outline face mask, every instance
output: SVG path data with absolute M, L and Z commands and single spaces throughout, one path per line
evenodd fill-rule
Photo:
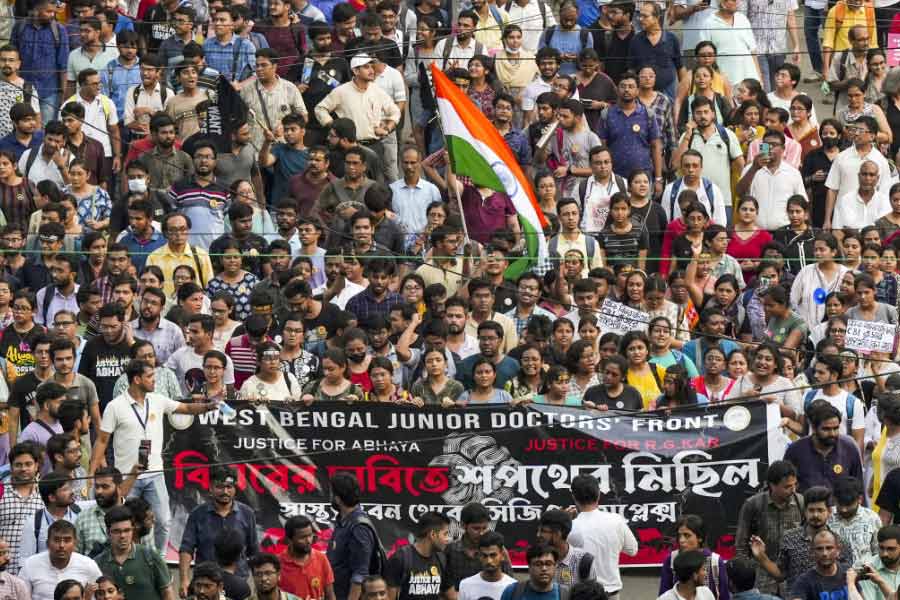
M 829 149 L 838 147 L 840 142 L 839 138 L 828 137 L 826 138 L 822 138 L 822 143 L 825 149 Z
M 147 193 L 147 183 L 145 179 L 128 179 L 128 187 L 130 192 L 143 193 Z
M 504 48 L 506 53 L 509 54 L 518 55 L 521 51 L 521 49 L 513 49 L 508 46 L 504 44 Z
M 361 363 L 365 360 L 366 356 L 366 354 L 348 354 L 347 357 L 350 361 L 355 363 L 357 364 Z

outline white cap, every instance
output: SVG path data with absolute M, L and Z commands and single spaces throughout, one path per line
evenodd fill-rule
M 351 59 L 350 66 L 352 70 L 356 68 L 370 63 L 375 61 L 375 59 L 366 54 L 358 54 Z

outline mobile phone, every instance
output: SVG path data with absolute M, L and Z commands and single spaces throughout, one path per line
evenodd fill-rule
M 594 102 L 590 99 L 581 99 L 582 104 L 587 108 L 589 108 L 592 106 L 592 102 Z
M 139 446 L 138 462 L 144 469 L 148 468 L 149 464 L 149 455 L 151 448 L 151 440 L 141 440 Z
M 765 142 L 761 142 L 760 147 L 760 154 L 764 155 L 768 155 L 770 152 L 770 144 Z

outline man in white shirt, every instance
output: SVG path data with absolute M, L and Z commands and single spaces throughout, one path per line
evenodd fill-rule
M 496 532 L 488 531 L 481 536 L 478 543 L 478 556 L 482 569 L 479 573 L 462 580 L 459 585 L 458 600 L 480 600 L 484 598 L 499 600 L 505 588 L 517 581 L 502 571 L 502 565 L 506 555 L 503 537 Z
M 854 228 L 859 229 L 874 224 L 877 219 L 892 211 L 887 190 L 877 188 L 878 179 L 880 175 L 878 165 L 870 160 L 865 160 L 860 167 L 858 177 L 858 189 L 839 197 L 835 205 L 832 221 L 832 226 L 836 233 L 843 228 Z
M 693 190 L 697 195 L 698 201 L 704 206 L 712 222 L 727 226 L 729 215 L 726 210 L 724 197 L 720 188 L 710 179 L 703 177 L 703 156 L 698 150 L 688 149 L 681 157 L 680 165 L 683 176 L 666 185 L 662 197 L 662 205 L 670 222 L 681 217 L 681 210 L 678 199 L 684 190 Z
M 761 229 L 774 230 L 789 223 L 786 210 L 787 201 L 791 196 L 799 195 L 806 199 L 806 192 L 802 176 L 798 170 L 782 160 L 785 140 L 784 134 L 774 130 L 767 130 L 763 137 L 764 150 L 768 146 L 768 153 L 760 152 L 744 170 L 736 188 L 738 197 L 749 195 L 756 199 L 759 204 L 757 223 Z
M 103 573 L 92 559 L 74 551 L 76 543 L 76 527 L 70 522 L 62 519 L 54 522 L 48 527 L 48 550 L 31 556 L 25 560 L 23 566 L 17 575 L 28 585 L 32 600 L 53 600 L 56 587 L 59 582 L 70 579 L 77 581 L 83 585 L 95 582 Z
M 532 53 L 537 51 L 542 32 L 557 25 L 552 9 L 545 0 L 507 0 L 504 9 L 509 18 L 509 23 L 514 23 L 520 26 L 523 31 L 522 47 Z
M 611 153 L 607 146 L 595 146 L 589 150 L 589 164 L 593 176 L 581 180 L 577 190 L 577 197 L 583 210 L 580 226 L 583 231 L 595 233 L 603 230 L 607 221 L 611 196 L 618 192 L 627 192 L 627 185 L 623 178 L 613 174 Z
M 864 161 L 869 160 L 875 163 L 879 169 L 879 177 L 876 189 L 887 191 L 891 184 L 890 168 L 886 159 L 878 149 L 874 142 L 879 129 L 877 121 L 872 116 L 862 116 L 847 127 L 853 137 L 854 145 L 842 151 L 832 163 L 825 184 L 827 189 L 825 213 L 823 228 L 827 230 L 832 228 L 832 217 L 837 198 L 856 191 L 859 181 L 859 169 Z
M 26 150 L 20 157 L 17 165 L 19 173 L 35 185 L 44 180 L 51 180 L 61 189 L 69 183 L 68 166 L 74 158 L 71 153 L 66 147 L 66 130 L 61 121 L 51 121 L 45 125 L 43 142 L 39 147 Z
M 618 561 L 621 552 L 634 557 L 639 549 L 637 540 L 631 531 L 625 518 L 617 513 L 599 510 L 600 490 L 597 478 L 587 475 L 578 475 L 571 483 L 571 491 L 579 514 L 573 519 L 568 541 L 571 545 L 582 548 L 594 556 L 594 563 L 598 581 L 603 587 L 611 600 L 617 597 L 622 587 Z
M 182 403 L 155 392 L 155 369 L 146 361 L 135 359 L 128 363 L 126 370 L 129 385 L 128 392 L 113 399 L 105 408 L 91 459 L 89 476 L 95 472 L 104 458 L 112 434 L 115 463 L 119 469 L 128 472 L 137 464 L 151 472 L 140 477 L 133 487 L 130 495 L 144 498 L 150 505 L 156 518 L 155 539 L 157 549 L 167 547 L 170 517 L 168 493 L 163 472 L 162 449 L 164 445 L 163 426 L 163 417 L 172 414 L 201 414 L 215 409 L 219 406 L 216 402 L 196 403 Z
M 451 68 L 467 68 L 469 59 L 478 54 L 485 54 L 485 49 L 482 44 L 475 39 L 474 32 L 479 20 L 478 15 L 471 10 L 462 10 L 457 18 L 456 35 L 443 38 L 435 45 L 434 54 L 439 57 L 438 65 L 445 71 Z
M 559 71 L 561 64 L 561 52 L 555 48 L 545 47 L 537 51 L 535 60 L 538 67 L 539 77 L 527 85 L 521 95 L 521 105 L 524 116 L 523 126 L 527 128 L 530 124 L 538 120 L 537 99 L 541 94 L 552 91 L 552 83 Z
M 813 401 L 820 400 L 826 401 L 841 413 L 841 433 L 851 436 L 863 450 L 865 427 L 865 407 L 860 399 L 854 397 L 842 389 L 838 383 L 842 376 L 842 363 L 840 357 L 832 355 L 822 355 L 816 358 L 813 375 L 817 387 L 805 393 L 803 404 L 804 414 Z
M 206 353 L 214 349 L 215 320 L 209 315 L 196 314 L 189 317 L 187 329 L 188 344 L 181 347 L 171 354 L 165 362 L 165 367 L 171 369 L 175 374 L 180 384 L 185 397 L 198 392 L 206 380 L 203 371 L 203 358 Z M 233 386 L 235 382 L 234 373 L 234 368 L 231 358 L 226 356 L 227 362 L 222 382 L 227 386 Z

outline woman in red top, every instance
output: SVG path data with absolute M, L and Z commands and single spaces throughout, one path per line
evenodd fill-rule
M 690 380 L 697 394 L 705 395 L 711 404 L 722 402 L 733 386 L 736 381 L 727 376 L 726 367 L 726 357 L 723 351 L 717 346 L 710 346 L 703 357 L 705 373 Z
M 745 196 L 738 205 L 738 212 L 734 226 L 733 234 L 727 248 L 727 254 L 738 260 L 742 269 L 744 281 L 749 284 L 758 268 L 764 247 L 773 240 L 772 235 L 758 226 L 757 221 L 759 205 L 756 199 L 750 196 Z

